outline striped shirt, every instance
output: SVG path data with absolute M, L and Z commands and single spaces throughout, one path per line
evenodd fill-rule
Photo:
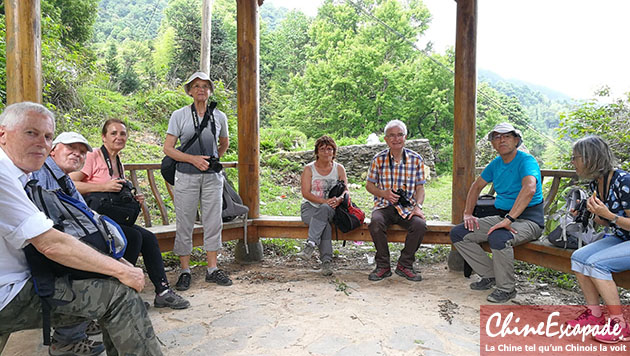
M 416 186 L 425 184 L 424 169 L 424 162 L 422 157 L 417 153 L 409 149 L 403 148 L 403 157 L 400 162 L 396 162 L 393 157 L 389 154 L 389 149 L 384 150 L 375 155 L 368 172 L 367 181 L 374 183 L 380 189 L 390 189 L 396 192 L 399 188 L 404 191 L 406 197 L 412 204 L 412 206 L 404 207 L 398 203 L 394 205 L 400 215 L 405 219 L 413 210 L 413 205 L 417 204 L 414 197 Z M 374 196 L 374 210 L 384 208 L 392 204 L 383 198 Z

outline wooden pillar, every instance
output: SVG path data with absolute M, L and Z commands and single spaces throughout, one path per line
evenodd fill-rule
M 460 223 L 463 219 L 462 214 L 465 207 L 465 201 L 468 190 L 475 178 L 476 114 L 476 48 L 477 26 L 477 0 L 457 0 L 457 15 L 455 61 L 455 87 L 454 110 L 454 144 L 452 196 L 452 223 Z
M 6 85 L 7 105 L 18 102 L 29 101 L 42 103 L 42 78 L 41 55 L 41 19 L 40 0 L 5 0 L 6 35 Z
M 259 160 L 260 156 L 259 141 L 259 41 L 258 4 L 257 0 L 237 0 L 237 68 L 238 72 L 237 87 L 238 129 L 238 160 L 239 182 L 239 193 L 250 210 L 249 217 L 259 217 L 259 201 L 260 197 L 259 178 Z
M 211 60 L 211 32 L 212 14 L 212 10 L 213 0 L 203 0 L 202 7 L 202 24 L 201 47 L 201 52 L 200 71 L 204 72 L 209 75 L 210 74 Z

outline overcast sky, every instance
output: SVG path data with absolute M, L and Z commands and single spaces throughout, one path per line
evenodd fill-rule
M 594 90 L 605 84 L 611 87 L 614 95 L 619 96 L 630 91 L 630 47 L 628 38 L 630 34 L 630 0 L 478 0 L 478 13 L 477 64 L 479 68 L 491 70 L 506 78 L 516 78 L 558 90 L 576 99 L 590 99 Z M 434 49 L 439 52 L 455 44 L 456 1 L 452 0 L 424 0 L 432 14 L 433 19 L 426 38 L 434 42 Z M 265 0 L 277 7 L 298 8 L 307 15 L 315 16 L 321 0 Z

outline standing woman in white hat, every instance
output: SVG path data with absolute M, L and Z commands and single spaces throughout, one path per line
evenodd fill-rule
M 179 256 L 181 271 L 175 288 L 181 291 L 189 289 L 191 278 L 189 261 L 193 246 L 192 235 L 198 206 L 201 205 L 201 216 L 204 232 L 204 250 L 206 251 L 207 265 L 206 281 L 227 287 L 233 283 L 223 270 L 217 268 L 217 255 L 221 245 L 223 180 L 218 160 L 227 151 L 229 144 L 227 118 L 225 114 L 209 105 L 209 98 L 214 89 L 213 83 L 205 72 L 196 72 L 189 77 L 184 86 L 186 93 L 194 99 L 193 104 L 174 111 L 170 119 L 163 150 L 166 155 L 177 161 L 174 190 L 174 201 L 176 216 L 176 234 L 173 253 Z M 178 140 L 182 146 L 195 137 L 195 133 L 199 134 L 184 153 L 175 147 Z

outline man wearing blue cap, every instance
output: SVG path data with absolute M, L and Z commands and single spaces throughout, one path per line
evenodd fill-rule
M 496 285 L 495 289 L 487 298 L 488 302 L 503 303 L 515 297 L 514 257 L 513 246 L 539 238 L 544 227 L 544 218 L 541 171 L 538 164 L 533 156 L 517 149 L 522 143 L 522 133 L 508 123 L 499 123 L 488 135 L 488 139 L 499 155 L 487 165 L 468 191 L 463 217 L 464 222 L 454 227 L 450 232 L 451 240 L 456 248 L 481 279 L 471 284 L 470 288 L 474 290 L 487 290 Z M 482 190 L 488 183 L 492 183 L 496 192 L 495 208 L 499 211 L 499 215 L 478 218 L 472 215 L 478 197 Z M 492 252 L 492 258 L 480 247 L 482 242 L 488 242 Z

